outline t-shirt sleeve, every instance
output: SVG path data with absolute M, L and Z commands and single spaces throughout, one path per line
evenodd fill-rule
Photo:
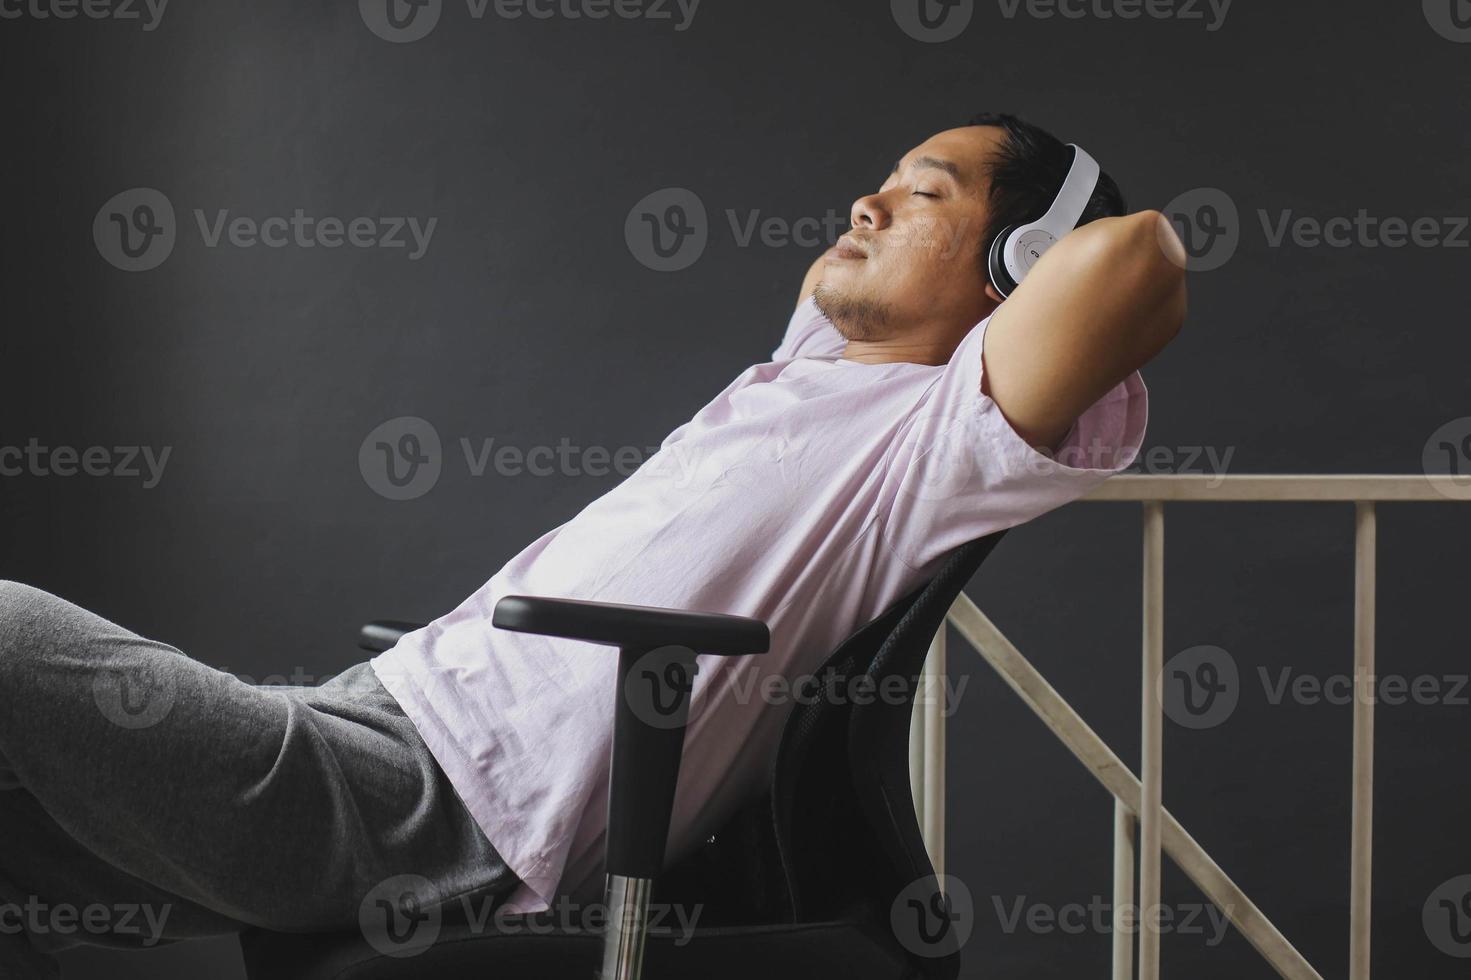
M 983 368 L 982 349 L 989 317 L 969 333 L 900 436 L 889 477 L 895 488 L 883 531 L 889 548 L 905 563 L 919 569 L 972 539 L 1025 522 L 1081 496 L 1113 474 L 1129 466 L 1139 454 L 1147 423 L 1149 395 L 1137 371 L 1106 393 L 1078 418 L 1055 454 L 1036 450 L 1016 433 L 993 400 L 981 390 Z
M 818 308 L 814 299 L 810 297 L 797 306 L 791 317 L 782 341 L 772 354 L 772 361 L 790 360 L 799 357 L 837 357 L 841 355 L 847 342 L 822 312 Z

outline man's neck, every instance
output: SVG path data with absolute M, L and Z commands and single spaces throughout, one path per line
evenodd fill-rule
M 983 308 L 970 312 L 910 322 L 900 335 L 871 339 L 848 339 L 842 356 L 844 360 L 871 364 L 912 363 L 936 366 L 947 364 L 972 328 L 995 311 L 997 305 L 989 304 Z
M 939 343 L 919 338 L 897 338 L 871 341 L 855 340 L 847 341 L 842 355 L 843 359 L 867 364 L 910 363 L 937 365 L 948 363 L 957 345 L 953 343 Z

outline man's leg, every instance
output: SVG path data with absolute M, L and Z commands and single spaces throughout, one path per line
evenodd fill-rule
M 426 904 L 469 895 L 504 895 L 516 881 L 474 823 L 401 711 L 364 663 L 317 690 L 252 687 L 41 590 L 0 581 L 0 900 L 31 901 L 39 908 L 132 905 L 152 910 L 159 935 L 60 933 L 32 913 L 26 930 L 32 945 L 49 950 L 80 940 L 138 945 L 143 938 L 175 939 L 220 933 L 254 925 L 288 932 L 357 928 L 360 904 L 384 880 L 406 874 L 427 882 Z M 11 937 L 0 931 L 0 975 Z
M 107 863 L 69 836 L 28 792 L 18 789 L 0 795 L 0 901 L 0 977 L 48 978 L 56 976 L 55 961 L 47 954 L 81 941 L 127 948 L 149 948 L 181 939 L 223 934 L 239 930 L 240 924 L 214 911 L 184 899 Z M 19 882 L 45 882 L 42 894 Z

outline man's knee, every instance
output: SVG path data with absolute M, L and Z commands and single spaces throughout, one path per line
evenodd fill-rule
M 41 629 L 41 622 L 45 615 L 46 600 L 55 598 L 43 591 L 16 581 L 0 580 L 0 658 L 8 660 L 20 655 L 30 648 Z
M 29 676 L 41 661 L 58 654 L 74 655 L 78 645 L 85 641 L 85 633 L 77 619 L 80 609 L 54 594 L 16 581 L 0 580 L 0 677 L 6 681 L 7 688 Z

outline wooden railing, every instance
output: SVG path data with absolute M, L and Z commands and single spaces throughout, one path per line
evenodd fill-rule
M 1354 675 L 1357 684 L 1374 683 L 1376 508 L 1377 503 L 1471 501 L 1471 476 L 1327 475 L 1121 475 L 1104 482 L 1084 499 L 1088 501 L 1133 502 L 1143 504 L 1143 665 L 1141 689 L 1141 766 L 1138 778 L 966 595 L 959 597 L 947 620 L 1114 796 L 1113 980 L 1131 980 L 1134 951 L 1125 919 L 1129 907 L 1148 911 L 1160 906 L 1161 854 L 1168 854 L 1285 980 L 1322 980 L 1321 976 L 1162 805 L 1163 704 L 1160 692 L 1164 647 L 1164 503 L 1282 502 L 1351 503 L 1355 505 Z M 1349 946 L 1349 980 L 1369 980 L 1372 872 L 1374 697 L 1354 697 Z M 916 807 L 937 874 L 944 875 L 945 723 L 943 700 L 930 696 L 919 703 L 911 739 L 911 771 Z M 1159 980 L 1159 923 L 1143 913 L 1138 918 L 1138 979 Z M 931 692 L 946 672 L 945 630 L 940 630 L 932 644 L 923 690 Z

